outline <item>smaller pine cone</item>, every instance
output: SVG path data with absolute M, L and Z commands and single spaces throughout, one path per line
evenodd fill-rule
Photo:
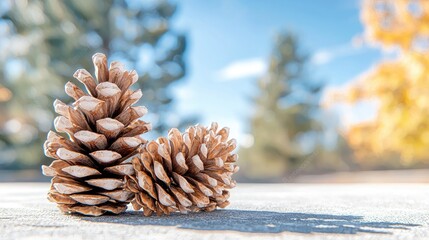
M 225 208 L 228 204 L 229 190 L 237 184 L 232 178 L 233 173 L 237 172 L 239 167 L 235 165 L 238 155 L 230 153 L 236 148 L 236 139 L 228 140 L 229 128 L 218 129 L 217 123 L 212 123 L 211 127 L 194 126 L 190 127 L 182 134 L 176 128 L 169 131 L 168 138 L 162 137 L 148 143 L 141 148 L 139 154 L 131 160 L 136 173 L 125 177 L 125 188 L 135 194 L 135 198 L 131 202 L 135 210 L 143 209 L 144 216 L 149 216 L 154 213 L 160 215 L 178 211 L 182 213 L 205 211 L 213 211 L 218 207 Z

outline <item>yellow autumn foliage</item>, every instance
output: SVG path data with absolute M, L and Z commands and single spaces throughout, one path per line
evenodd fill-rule
M 425 0 L 364 0 L 362 6 L 361 15 L 363 23 L 365 27 L 365 32 L 368 39 L 379 43 L 383 46 L 394 46 L 398 45 L 401 48 L 407 50 L 412 48 L 416 40 L 419 41 L 418 37 L 423 36 L 428 36 L 429 32 L 429 1 Z
M 351 126 L 345 135 L 349 142 L 356 151 L 358 158 L 363 158 L 369 154 L 379 154 L 385 152 L 399 152 L 404 160 L 429 159 L 429 11 L 429 0 L 366 0 L 362 6 L 362 20 L 364 24 L 367 40 L 376 43 L 384 48 L 395 47 L 399 49 L 397 59 L 381 62 L 348 87 L 345 92 L 333 94 L 332 98 L 338 101 L 353 103 L 367 99 L 375 99 L 379 106 L 376 118 L 371 122 Z

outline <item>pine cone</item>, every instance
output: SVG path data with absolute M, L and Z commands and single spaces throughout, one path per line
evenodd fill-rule
M 140 145 L 146 141 L 139 136 L 150 130 L 151 125 L 139 119 L 148 111 L 144 106 L 132 107 L 142 96 L 141 90 L 132 91 L 128 88 L 138 80 L 137 72 L 133 71 L 125 71 L 122 64 L 118 62 L 112 62 L 108 71 L 106 56 L 97 52 L 93 57 L 97 81 L 84 69 L 77 70 L 73 76 L 86 86 L 87 94 L 70 81 L 65 86 L 66 93 L 76 101 L 70 106 L 57 99 L 54 103 L 55 110 L 60 116 L 55 119 L 54 124 L 57 132 L 67 133 L 68 139 L 50 130 L 44 145 L 45 155 L 55 159 L 49 166 L 42 166 L 44 176 L 53 176 L 48 196 L 49 200 L 57 203 L 59 208 L 65 213 L 80 213 L 86 215 L 98 216 L 108 212 L 117 214 L 126 210 L 126 206 L 132 198 L 133 194 L 123 189 L 124 183 L 124 175 L 133 174 L 134 170 L 130 162 L 126 160 L 137 153 Z
M 189 128 L 182 134 L 176 129 L 171 129 L 167 138 L 161 137 L 146 144 L 132 160 L 135 173 L 125 177 L 125 188 L 135 193 L 135 198 L 131 202 L 135 210 L 143 208 L 144 216 L 151 216 L 154 212 L 158 215 L 167 214 L 176 211 L 184 213 L 201 211 L 212 211 L 219 207 L 223 208 L 228 205 L 229 189 L 235 187 L 235 181 L 231 178 L 233 173 L 237 172 L 239 167 L 235 165 L 238 155 L 230 153 L 237 147 L 235 139 L 228 140 L 229 128 L 223 128 L 218 131 L 218 123 L 212 123 L 211 128 L 195 126 Z

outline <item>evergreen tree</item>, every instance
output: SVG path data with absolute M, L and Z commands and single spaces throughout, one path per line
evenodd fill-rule
M 51 126 L 53 118 L 53 99 L 58 98 L 68 102 L 63 89 L 64 84 L 72 79 L 73 72 L 79 68 L 92 69 L 91 56 L 96 52 L 106 53 L 111 59 L 125 62 L 128 69 L 136 69 L 140 77 L 138 82 L 143 92 L 142 100 L 151 114 L 147 120 L 158 124 L 154 126 L 155 133 L 166 130 L 169 120 L 177 121 L 165 113 L 172 107 L 172 97 L 168 87 L 185 75 L 184 53 L 186 48 L 186 37 L 172 28 L 172 19 L 177 7 L 168 1 L 153 1 L 147 2 L 128 0 L 76 0 L 64 1 L 50 0 L 42 1 L 32 0 L 24 1 L 18 0 L 0 3 L 0 88 L 8 89 L 13 93 L 11 99 L 0 101 L 0 148 L 1 156 L 0 163 L 15 160 L 9 167 L 24 167 L 39 166 L 42 156 L 42 142 Z
M 313 140 L 318 139 L 318 132 L 321 124 L 315 119 L 317 114 L 320 85 L 306 78 L 304 68 L 308 57 L 300 52 L 297 40 L 291 33 L 282 33 L 277 37 L 275 45 L 269 60 L 269 67 L 267 73 L 259 81 L 259 93 L 254 102 L 256 107 L 254 115 L 251 120 L 251 133 L 255 142 L 252 147 L 243 149 L 240 157 L 242 161 L 241 165 L 246 169 L 241 172 L 247 173 L 252 178 L 260 177 L 277 179 L 292 171 L 304 161 L 317 146 Z

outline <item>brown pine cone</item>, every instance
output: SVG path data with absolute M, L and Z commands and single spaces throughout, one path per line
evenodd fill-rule
M 58 133 L 67 133 L 68 139 L 54 132 L 50 131 L 44 145 L 45 155 L 55 159 L 49 166 L 42 166 L 44 176 L 53 176 L 48 196 L 49 200 L 56 203 L 63 212 L 97 216 L 107 212 L 118 214 L 126 210 L 126 206 L 133 197 L 132 193 L 123 189 L 125 175 L 134 173 L 131 163 L 125 161 L 137 152 L 140 145 L 146 141 L 139 136 L 150 130 L 151 125 L 139 119 L 148 111 L 144 106 L 132 107 L 143 96 L 140 90 L 133 91 L 128 88 L 138 80 L 137 72 L 133 71 L 125 71 L 122 64 L 118 62 L 111 62 L 109 71 L 107 64 L 107 60 L 105 55 L 98 53 L 93 56 L 96 80 L 84 69 L 77 70 L 73 76 L 86 86 L 86 93 L 69 81 L 65 86 L 66 93 L 75 100 L 70 106 L 58 100 L 54 102 L 55 111 L 60 115 L 55 119 L 54 124 Z
M 177 211 L 184 213 L 201 211 L 212 211 L 219 207 L 223 208 L 228 205 L 229 189 L 234 187 L 236 183 L 231 177 L 239 168 L 235 165 L 238 155 L 230 153 L 237 147 L 235 139 L 228 140 L 229 128 L 218 129 L 217 123 L 213 123 L 210 128 L 198 126 L 192 126 L 182 133 L 175 129 L 170 130 L 167 138 L 162 137 L 148 143 L 140 149 L 140 153 L 131 160 L 136 173 L 125 176 L 126 182 L 125 188 L 134 193 L 136 197 L 131 202 L 135 210 L 143 208 L 144 215 L 149 216 L 155 213 L 159 215 Z

